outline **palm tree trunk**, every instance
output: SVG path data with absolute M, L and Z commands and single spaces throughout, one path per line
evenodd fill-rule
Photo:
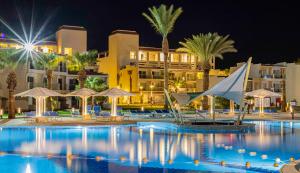
M 282 99 L 281 110 L 282 112 L 286 112 L 286 91 L 285 80 L 283 80 L 282 87 Z
M 80 88 L 84 88 L 85 81 L 87 77 L 86 72 L 84 69 L 82 71 L 81 69 L 78 73 L 78 77 Z
M 51 90 L 52 88 L 52 82 L 53 74 L 53 70 L 47 69 L 46 73 L 47 79 L 47 88 Z M 50 96 L 48 99 L 47 97 L 47 102 L 46 104 L 47 110 L 52 110 L 52 105 L 51 107 L 52 102 L 52 98 Z
M 209 74 L 210 68 L 204 68 L 203 84 L 203 91 L 207 91 L 209 88 Z M 202 103 L 203 104 L 203 108 L 204 110 L 208 110 L 208 97 L 206 96 L 204 96 Z
M 7 82 L 8 94 L 8 118 L 11 119 L 15 118 L 15 102 L 14 91 L 17 85 L 16 75 L 14 71 L 13 71 L 9 73 L 6 81 Z
M 163 38 L 162 45 L 162 51 L 164 55 L 164 89 L 168 91 L 168 79 L 169 81 L 168 76 L 168 60 L 169 46 L 167 38 Z M 164 108 L 167 109 L 168 109 L 168 101 L 166 95 L 164 95 Z
M 52 85 L 53 71 L 48 69 L 46 72 L 47 78 L 47 88 L 51 90 L 52 89 Z

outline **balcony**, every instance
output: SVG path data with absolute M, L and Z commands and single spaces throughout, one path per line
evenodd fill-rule
M 164 76 L 162 75 L 152 75 L 154 76 L 150 75 L 139 75 L 139 78 L 142 79 L 164 79 Z

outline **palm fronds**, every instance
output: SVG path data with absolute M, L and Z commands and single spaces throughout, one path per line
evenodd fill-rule
M 163 4 L 158 7 L 158 8 L 154 6 L 150 8 L 148 8 L 149 14 L 145 13 L 142 13 L 142 14 L 149 22 L 156 31 L 158 33 L 164 37 L 162 38 L 166 38 L 167 37 L 169 33 L 171 33 L 174 27 L 175 23 L 177 19 L 181 14 L 182 12 L 182 8 L 178 8 L 174 10 L 174 6 L 172 4 L 169 8 L 165 5 Z
M 221 36 L 216 33 L 210 33 L 206 34 L 203 34 L 193 35 L 192 38 L 185 39 L 185 42 L 179 42 L 179 43 L 182 47 L 176 50 L 179 52 L 185 52 L 193 55 L 198 58 L 198 62 L 199 62 L 203 65 L 209 63 L 212 58 L 218 58 L 223 59 L 223 54 L 226 53 L 233 52 L 237 52 L 237 51 L 234 47 L 234 41 L 230 39 L 229 40 L 229 35 L 224 36 L 226 37 Z

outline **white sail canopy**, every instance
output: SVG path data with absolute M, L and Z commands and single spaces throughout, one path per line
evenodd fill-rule
M 223 97 L 227 99 L 232 100 L 236 103 L 239 104 L 244 95 L 244 83 L 247 71 L 248 65 L 249 62 L 243 65 L 237 70 L 229 76 L 220 82 L 215 85 L 215 86 L 203 93 L 191 100 L 190 101 L 190 102 L 202 96 L 208 95 L 211 96 L 218 96 Z

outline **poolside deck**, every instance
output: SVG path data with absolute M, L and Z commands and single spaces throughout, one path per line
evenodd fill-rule
M 83 120 L 83 119 L 79 117 L 75 118 L 71 117 L 61 117 L 57 120 L 46 122 L 41 122 L 29 121 L 24 118 L 19 118 L 10 120 L 6 119 L 2 119 L 0 122 L 0 126 L 76 126 L 80 125 L 82 126 L 87 125 L 85 126 L 98 125 L 114 125 L 131 124 L 135 124 L 138 122 L 144 122 L 151 121 L 155 122 L 159 121 L 168 122 L 174 122 L 174 118 L 162 118 L 158 119 L 152 118 L 138 118 L 119 121 L 110 121 L 88 120 Z M 245 119 L 248 120 L 263 120 L 284 121 L 296 121 L 296 122 L 300 120 L 300 114 L 296 114 L 294 120 L 291 119 L 291 115 L 288 113 L 277 113 L 275 114 L 266 114 L 262 116 L 260 115 L 254 114 L 246 115 Z M 229 120 L 234 120 L 235 116 L 226 114 L 219 114 L 215 116 L 217 121 Z M 212 119 L 204 119 L 198 118 L 195 120 L 202 122 L 212 121 L 210 120 Z M 211 126 L 199 125 L 202 129 L 203 128 L 211 129 Z M 227 129 L 227 127 L 218 125 L 220 128 Z

